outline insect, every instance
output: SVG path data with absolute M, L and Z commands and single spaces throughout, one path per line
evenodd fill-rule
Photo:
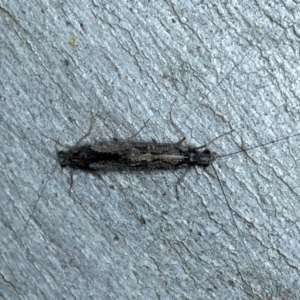
M 103 142 L 76 147 L 71 148 L 66 151 L 58 151 L 58 160 L 61 166 L 88 171 L 113 171 L 132 170 L 136 171 L 141 170 L 167 170 L 184 168 L 188 168 L 193 166 L 208 167 L 214 160 L 214 153 L 207 149 L 199 152 L 198 147 L 182 145 L 183 139 L 176 143 L 134 142 L 135 141 L 123 141 Z
M 164 170 L 189 169 L 192 167 L 197 167 L 207 168 L 218 158 L 229 156 L 281 141 L 297 135 L 297 134 L 251 147 L 247 148 L 242 143 L 241 150 L 231 153 L 223 155 L 218 155 L 214 152 L 208 149 L 208 145 L 214 142 L 215 140 L 233 132 L 232 130 L 221 135 L 212 140 L 206 145 L 196 147 L 189 145 L 183 145 L 185 137 L 175 143 L 164 143 L 137 141 L 130 139 L 98 142 L 93 144 L 78 145 L 82 139 L 86 137 L 90 132 L 93 126 L 92 120 L 88 133 L 74 146 L 65 151 L 57 151 L 58 162 L 62 168 L 68 167 L 85 171 L 95 172 L 98 171 L 121 171 L 125 170 L 132 171 L 145 171 Z
M 133 138 L 141 132 L 149 120 L 146 121 L 140 130 L 128 139 L 124 140 L 104 141 L 91 144 L 79 145 L 82 140 L 89 135 L 92 130 L 94 123 L 94 118 L 91 112 L 91 119 L 88 131 L 73 147 L 67 146 L 68 150 L 64 151 L 57 151 L 58 162 L 62 168 L 69 167 L 75 169 L 92 172 L 97 171 L 121 171 L 125 170 L 136 171 L 144 171 L 165 170 L 188 169 L 195 166 L 206 168 L 215 160 L 216 154 L 208 149 L 208 145 L 223 136 L 233 132 L 232 130 L 221 135 L 212 140 L 208 144 L 198 147 L 183 144 L 185 137 L 175 143 L 158 143 L 155 141 L 150 142 L 140 141 L 134 141 Z M 200 151 L 202 148 L 205 150 Z
M 58 162 L 62 168 L 68 167 L 88 172 L 95 172 L 130 171 L 147 171 L 164 170 L 189 169 L 196 166 L 206 168 L 215 160 L 216 153 L 207 149 L 208 144 L 198 147 L 183 144 L 185 137 L 175 143 L 158 143 L 155 141 L 150 142 L 136 141 L 132 139 L 144 128 L 149 120 L 146 121 L 141 129 L 130 138 L 125 140 L 104 141 L 91 144 L 79 145 L 84 138 L 89 135 L 92 130 L 94 123 L 94 118 L 91 112 L 91 120 L 89 130 L 73 147 L 67 146 L 68 150 L 64 151 L 57 151 Z M 221 137 L 232 132 L 232 131 L 225 133 L 209 142 L 209 144 Z M 73 184 L 73 173 L 71 173 L 71 180 L 69 194 Z M 178 198 L 178 190 L 176 184 L 176 197 Z M 99 173 L 97 174 L 100 179 L 104 181 Z M 186 173 L 177 181 L 180 182 Z M 204 150 L 199 150 L 204 147 Z

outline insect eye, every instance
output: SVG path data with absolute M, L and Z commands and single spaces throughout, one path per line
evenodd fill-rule
M 66 161 L 66 156 L 64 151 L 58 151 L 58 155 L 57 153 L 59 164 L 60 162 L 61 167 L 65 167 L 67 166 Z

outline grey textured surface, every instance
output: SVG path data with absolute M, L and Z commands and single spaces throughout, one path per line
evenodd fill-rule
M 300 24 L 300 3 L 296 1 L 249 1 L 245 4 L 217 1 L 75 1 L 70 2 L 30 1 L 26 2 L 2 1 L 0 5 L 1 75 L 0 157 L 1 161 L 0 298 L 11 299 L 299 299 L 300 289 L 299 217 L 300 213 L 299 136 L 281 142 L 218 160 L 215 164 L 231 209 L 231 215 L 218 180 L 201 170 L 189 172 L 178 187 L 179 201 L 175 194 L 176 182 L 183 172 L 131 173 L 103 174 L 106 184 L 94 176 L 79 172 L 74 174 L 74 184 L 69 197 L 69 172 L 61 172 L 55 157 L 55 143 L 41 134 L 73 145 L 89 127 L 89 111 L 97 113 L 98 118 L 90 142 L 96 138 L 125 138 L 133 134 L 149 119 L 149 123 L 138 137 L 145 140 L 178 141 L 184 133 L 189 143 L 200 145 L 233 128 L 236 132 L 218 140 L 209 147 L 221 155 L 237 151 L 242 138 L 248 147 L 300 132 L 299 125 Z M 170 120 L 170 110 L 175 100 L 173 115 L 174 125 Z

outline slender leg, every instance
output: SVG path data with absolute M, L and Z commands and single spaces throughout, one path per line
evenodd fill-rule
M 138 130 L 140 131 L 138 131 L 133 135 L 126 139 L 130 140 L 137 136 L 145 127 L 149 121 L 151 119 L 148 119 L 148 120 L 144 122 L 143 126 Z
M 179 202 L 179 195 L 178 186 L 186 175 L 190 170 L 190 168 L 188 168 L 178 180 L 176 184 L 176 198 Z
M 69 146 L 71 145 L 64 144 L 59 141 L 59 139 L 53 139 L 53 138 L 48 136 L 41 133 L 41 135 L 55 142 L 56 143 L 55 148 L 56 148 L 56 152 L 58 152 L 57 145 L 57 144 L 65 148 L 71 148 L 75 147 L 85 138 L 90 134 L 93 128 L 94 124 L 94 117 L 92 113 L 93 112 L 89 112 L 91 113 L 91 119 L 88 131 L 84 134 L 84 136 L 79 139 L 74 146 Z
M 187 139 L 184 137 L 183 138 L 179 140 L 176 144 L 179 146 Z
M 91 132 L 94 126 L 95 120 L 95 118 L 92 112 L 93 111 L 90 111 L 91 117 L 89 128 L 87 132 L 77 141 L 74 147 L 75 147 L 84 139 L 89 135 L 90 135 Z
M 206 144 L 195 148 L 193 149 L 198 149 L 202 148 L 207 147 L 211 144 L 216 140 L 228 134 L 229 134 L 235 130 L 231 130 L 231 131 L 224 133 L 215 138 L 211 140 Z

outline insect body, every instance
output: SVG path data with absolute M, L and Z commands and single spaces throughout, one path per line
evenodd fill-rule
M 207 149 L 200 151 L 199 147 L 187 146 L 182 145 L 182 140 L 177 143 L 135 142 L 126 140 L 124 141 L 102 142 L 93 145 L 75 146 L 66 151 L 58 151 L 58 161 L 62 167 L 69 167 L 89 171 L 100 171 L 145 170 L 167 170 L 183 168 L 188 168 L 194 166 L 207 167 L 215 160 L 215 154 Z

